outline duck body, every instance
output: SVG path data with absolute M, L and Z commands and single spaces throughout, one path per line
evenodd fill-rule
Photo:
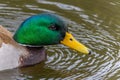
M 18 67 L 33 65 L 38 63 L 46 59 L 46 55 L 44 47 L 28 47 L 22 46 L 17 43 L 13 40 L 12 35 L 8 30 L 1 26 L 0 27 L 0 70 L 10 69 Z
M 60 43 L 65 45 L 73 49 L 86 54 L 90 53 L 87 47 L 86 47 L 80 43 L 76 40 L 74 38 L 68 31 L 67 25 L 63 19 L 63 18 L 57 15 L 49 13 L 44 13 L 42 14 L 34 15 L 27 19 L 21 24 L 13 36 L 11 33 L 12 32 L 10 32 L 2 26 L 0 26 L 0 70 L 10 69 L 18 67 L 33 65 L 39 63 L 47 58 L 46 57 L 45 49 L 43 46 L 51 45 L 60 44 Z

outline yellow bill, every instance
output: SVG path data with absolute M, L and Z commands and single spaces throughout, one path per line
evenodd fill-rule
M 82 53 L 86 54 L 90 54 L 90 52 L 88 48 L 76 40 L 72 35 L 73 34 L 71 34 L 67 32 L 66 33 L 64 40 L 60 42 L 66 46 L 70 47 L 70 48 Z

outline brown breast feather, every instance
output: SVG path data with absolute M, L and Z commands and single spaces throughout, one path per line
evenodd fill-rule
M 0 25 L 0 46 L 1 46 L 3 42 L 7 44 L 9 44 L 16 45 L 16 43 L 12 38 L 12 33 L 10 32 L 6 29 Z
M 0 24 L 0 48 L 2 45 L 2 43 L 4 43 L 12 45 L 16 47 L 17 48 L 21 49 L 26 53 L 22 53 L 24 54 L 28 53 L 25 47 L 22 46 L 15 42 L 12 37 L 13 36 L 11 32 L 10 32 L 2 26 Z

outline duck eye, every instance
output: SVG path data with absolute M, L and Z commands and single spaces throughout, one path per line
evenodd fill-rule
M 57 30 L 57 27 L 54 25 L 52 25 L 48 28 L 51 30 Z

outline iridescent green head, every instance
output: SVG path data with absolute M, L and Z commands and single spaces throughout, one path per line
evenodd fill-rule
M 20 26 L 13 37 L 14 40 L 19 43 L 27 46 L 39 46 L 50 45 L 57 44 L 61 43 L 73 49 L 86 54 L 90 53 L 88 48 L 83 45 L 76 40 L 75 40 L 73 36 L 68 32 L 67 25 L 63 20 L 63 18 L 57 15 L 49 13 L 42 13 L 44 14 L 35 15 L 25 20 Z
M 16 32 L 14 36 L 14 40 L 19 43 L 21 44 L 35 46 L 49 45 L 54 44 L 59 44 L 61 40 L 63 40 L 65 36 L 65 34 L 67 31 L 66 23 L 63 21 L 62 17 L 59 16 L 54 14 L 48 13 L 45 13 L 41 14 L 32 16 L 24 21 L 20 26 L 18 30 Z

